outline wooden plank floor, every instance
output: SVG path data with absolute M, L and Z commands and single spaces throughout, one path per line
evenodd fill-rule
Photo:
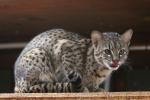
M 14 93 L 6 94 L 0 94 L 0 100 L 5 100 L 3 99 L 8 100 L 150 100 L 150 92 L 102 92 L 100 93 L 58 93 L 60 94 L 56 93 L 28 93 L 18 94 Z

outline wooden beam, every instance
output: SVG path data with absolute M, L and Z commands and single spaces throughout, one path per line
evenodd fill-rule
M 6 94 L 0 94 L 0 100 L 5 100 L 3 99 L 8 100 L 42 100 L 40 99 L 45 100 L 131 100 L 129 99 L 136 100 L 149 100 L 150 98 L 150 92 L 102 92 L 100 93 L 28 93 L 18 94 L 14 93 Z

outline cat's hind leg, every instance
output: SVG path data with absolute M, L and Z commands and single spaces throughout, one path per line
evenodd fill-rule
M 29 88 L 34 85 L 39 83 L 41 81 L 46 81 L 53 82 L 54 79 L 55 81 L 55 77 L 52 70 L 53 70 L 53 69 L 50 62 L 50 57 L 48 55 L 43 49 L 39 48 L 36 48 L 32 49 L 27 52 L 20 57 L 15 65 L 15 92 L 29 92 Z

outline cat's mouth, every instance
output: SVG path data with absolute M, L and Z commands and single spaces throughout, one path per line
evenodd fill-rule
M 108 64 L 109 63 L 104 62 L 104 64 L 108 69 L 117 70 L 118 69 L 120 65 L 119 62 L 112 62 Z
M 110 65 L 110 67 L 115 68 L 117 68 L 119 65 L 118 61 L 113 61 Z

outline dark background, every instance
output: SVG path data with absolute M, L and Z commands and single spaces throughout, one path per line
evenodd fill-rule
M 132 46 L 149 46 L 150 44 L 150 0 L 0 0 L 0 92 L 12 92 L 14 86 L 13 71 L 14 63 L 17 57 L 22 49 L 23 45 L 19 46 L 13 45 L 12 47 L 12 43 L 25 43 L 27 42 L 36 35 L 42 32 L 52 28 L 63 28 L 71 31 L 80 33 L 85 36 L 89 37 L 91 31 L 96 29 L 100 31 L 116 31 L 122 34 L 126 29 L 131 28 L 135 31 L 131 42 Z M 138 90 L 139 91 L 150 90 L 150 65 L 149 61 L 150 53 L 150 47 L 140 50 L 139 49 L 135 49 L 130 52 L 129 57 L 128 63 L 120 68 L 120 69 L 112 74 L 110 91 L 134 91 Z

